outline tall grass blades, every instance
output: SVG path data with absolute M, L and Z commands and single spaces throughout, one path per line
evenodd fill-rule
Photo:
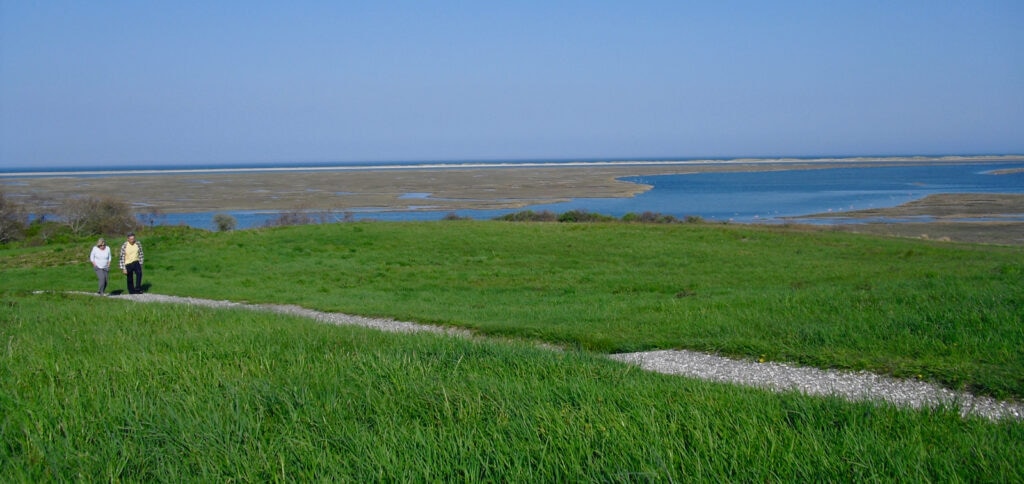
M 863 481 L 1019 481 L 1024 478 L 1024 425 L 962 418 L 953 410 L 901 411 L 885 405 L 771 393 L 648 373 L 586 353 L 547 350 L 525 344 L 421 335 L 386 334 L 359 328 L 329 326 L 278 314 L 169 305 L 139 305 L 114 298 L 50 295 L 4 296 L 0 308 L 0 475 L 5 481 L 98 480 L 123 481 L 497 481 Z
M 613 223 L 561 224 L 452 221 L 441 223 L 350 223 L 211 233 L 180 228 L 160 228 L 142 236 L 147 249 L 146 280 L 153 292 L 239 301 L 296 304 L 309 308 L 472 328 L 483 334 L 535 339 L 601 352 L 683 348 L 829 368 L 842 368 L 924 379 L 1001 398 L 1024 398 L 1024 333 L 1020 330 L 1024 313 L 1024 249 L 884 238 L 785 227 L 684 224 L 648 225 Z M 0 291 L 91 289 L 93 275 L 84 261 L 88 241 L 81 247 L 66 245 L 10 251 Z

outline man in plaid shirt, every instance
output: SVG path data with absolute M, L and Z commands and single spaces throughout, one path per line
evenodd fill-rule
M 122 271 L 127 277 L 127 285 L 129 294 L 142 294 L 142 268 L 144 255 L 141 242 L 137 241 L 134 232 L 128 234 L 127 241 L 122 244 L 120 252 L 119 265 Z

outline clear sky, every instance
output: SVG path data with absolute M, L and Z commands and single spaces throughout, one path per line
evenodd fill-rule
M 0 0 L 0 167 L 94 167 L 292 162 L 318 162 L 778 156 L 1024 153 L 1024 1 L 869 0 L 847 1 L 473 1 L 40 1 Z

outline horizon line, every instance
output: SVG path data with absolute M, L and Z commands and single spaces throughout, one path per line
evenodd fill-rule
M 763 157 L 651 159 L 587 159 L 495 161 L 462 161 L 326 162 L 296 162 L 288 165 L 271 162 L 261 163 L 268 166 L 223 165 L 212 167 L 203 167 L 199 165 L 169 165 L 165 168 L 141 168 L 119 167 L 107 169 L 78 169 L 67 167 L 50 170 L 20 171 L 0 171 L 0 177 L 79 176 L 113 175 L 180 174 L 273 172 L 304 171 L 358 171 L 426 169 L 472 169 L 495 168 L 563 167 L 668 165 L 753 163 L 766 164 L 861 162 L 928 161 L 1024 160 L 1024 155 L 1014 154 L 993 155 L 907 155 L 819 156 L 801 157 L 795 156 Z

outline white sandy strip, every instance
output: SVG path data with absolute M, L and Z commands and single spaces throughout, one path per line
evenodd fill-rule
M 203 168 L 130 169 L 15 172 L 0 172 L 0 177 L 82 176 L 147 175 L 222 173 L 257 173 L 303 171 L 361 171 L 427 169 L 534 168 L 632 166 L 680 165 L 781 164 L 833 163 L 906 162 L 962 162 L 1004 160 L 1015 161 L 1022 158 L 1006 155 L 1005 156 L 879 157 L 801 158 L 758 158 L 671 160 L 629 160 L 583 161 L 452 162 L 395 164 L 347 164 L 306 166 L 236 167 Z
M 611 359 L 636 365 L 648 371 L 761 388 L 774 391 L 797 391 L 808 395 L 835 396 L 852 401 L 884 401 L 899 406 L 918 408 L 945 406 L 959 408 L 963 416 L 975 415 L 993 419 L 1024 419 L 1024 404 L 1005 402 L 964 392 L 957 392 L 923 381 L 898 379 L 865 372 L 854 372 L 801 367 L 772 362 L 760 363 L 748 360 L 737 360 L 709 354 L 683 350 L 663 350 L 659 351 L 609 355 Z M 257 305 L 214 300 L 151 294 L 117 296 L 139 302 L 153 302 L 176 303 L 219 308 L 241 308 L 302 316 L 330 324 L 362 326 L 382 331 L 403 333 L 424 332 L 464 337 L 472 337 L 472 331 L 391 320 L 316 311 L 291 305 Z

